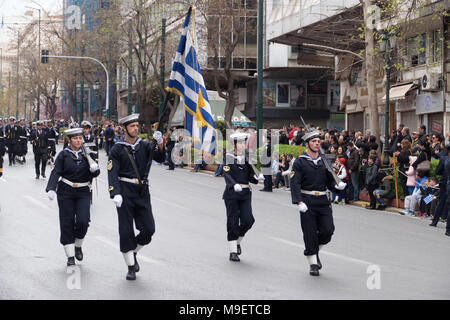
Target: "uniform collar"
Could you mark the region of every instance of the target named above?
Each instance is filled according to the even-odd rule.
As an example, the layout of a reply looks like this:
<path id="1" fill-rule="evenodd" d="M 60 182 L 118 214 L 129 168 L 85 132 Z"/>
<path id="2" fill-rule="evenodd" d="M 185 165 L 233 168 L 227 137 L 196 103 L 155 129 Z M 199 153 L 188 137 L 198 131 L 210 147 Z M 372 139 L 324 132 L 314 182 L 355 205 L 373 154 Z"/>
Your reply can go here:
<path id="1" fill-rule="evenodd" d="M 78 156 L 81 152 L 82 154 L 82 150 L 81 148 L 77 151 L 75 151 L 68 147 L 67 147 L 63 150 L 65 150 L 71 153 L 78 159 L 80 157 Z"/>
<path id="2" fill-rule="evenodd" d="M 117 142 L 117 144 L 120 144 L 131 147 L 132 150 L 135 150 L 136 146 L 138 146 L 140 142 L 142 139 L 138 137 L 136 141 L 133 145 L 128 143 L 123 140 Z"/>
<path id="3" fill-rule="evenodd" d="M 317 159 L 313 159 L 305 152 L 298 158 L 303 158 L 312 162 L 317 166 L 319 162 L 320 161 L 322 160 L 320 155 Z"/>
<path id="4" fill-rule="evenodd" d="M 233 154 L 229 153 L 227 153 L 226 156 L 227 159 L 234 158 L 232 159 L 237 160 L 236 164 L 245 164 L 245 156 L 237 156 Z M 233 163 L 235 162 L 234 160 Z"/>

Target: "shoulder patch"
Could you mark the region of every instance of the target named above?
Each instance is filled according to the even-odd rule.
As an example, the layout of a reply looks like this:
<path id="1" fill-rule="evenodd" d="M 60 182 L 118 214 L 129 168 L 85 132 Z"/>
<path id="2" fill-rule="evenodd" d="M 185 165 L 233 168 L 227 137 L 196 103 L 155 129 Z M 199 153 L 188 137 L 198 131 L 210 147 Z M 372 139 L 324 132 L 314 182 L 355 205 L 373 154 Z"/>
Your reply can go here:
<path id="1" fill-rule="evenodd" d="M 224 166 L 223 170 L 226 172 L 229 172 L 230 171 L 230 167 L 228 166 Z"/>
<path id="2" fill-rule="evenodd" d="M 112 170 L 113 166 L 112 160 L 109 160 L 107 166 L 107 170 L 110 171 Z"/>
<path id="3" fill-rule="evenodd" d="M 295 176 L 295 172 L 293 170 L 290 175 L 290 179 L 291 179 Z"/>
<path id="4" fill-rule="evenodd" d="M 109 189 L 110 192 L 114 190 L 114 187 L 112 186 L 110 186 Z"/>

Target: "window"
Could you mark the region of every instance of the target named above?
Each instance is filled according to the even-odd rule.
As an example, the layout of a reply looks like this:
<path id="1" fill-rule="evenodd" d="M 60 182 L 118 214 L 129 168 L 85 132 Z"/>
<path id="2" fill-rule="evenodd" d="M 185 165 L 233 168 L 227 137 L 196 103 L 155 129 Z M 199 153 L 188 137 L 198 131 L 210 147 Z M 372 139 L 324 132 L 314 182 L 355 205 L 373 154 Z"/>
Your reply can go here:
<path id="1" fill-rule="evenodd" d="M 411 66 L 415 66 L 422 65 L 426 63 L 426 33 L 424 33 L 411 38 L 410 37 L 407 41 L 407 53 L 410 58 L 411 56 Z"/>
<path id="2" fill-rule="evenodd" d="M 440 61 L 442 56 L 443 50 L 443 38 L 442 31 L 439 29 L 433 31 L 433 62 L 435 62 Z"/>

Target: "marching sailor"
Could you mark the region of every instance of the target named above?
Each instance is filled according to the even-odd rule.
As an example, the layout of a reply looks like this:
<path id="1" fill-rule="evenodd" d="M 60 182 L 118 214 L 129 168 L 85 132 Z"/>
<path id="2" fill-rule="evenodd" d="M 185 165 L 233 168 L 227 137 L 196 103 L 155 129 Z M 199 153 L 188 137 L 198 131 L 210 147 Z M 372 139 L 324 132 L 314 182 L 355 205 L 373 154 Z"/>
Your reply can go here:
<path id="1" fill-rule="evenodd" d="M 119 124 L 123 126 L 125 135 L 123 140 L 116 143 L 109 152 L 109 160 L 107 165 L 110 197 L 117 207 L 120 239 L 120 249 L 128 267 L 127 280 L 136 280 L 136 273 L 140 268 L 136 258 L 137 252 L 144 246 L 150 243 L 155 230 L 155 226 L 150 199 L 148 180 L 149 171 L 153 160 L 159 163 L 165 162 L 165 155 L 163 141 L 161 132 L 157 131 L 152 135 L 156 143 L 143 141 L 138 137 L 139 129 L 138 114 L 132 114 L 119 120 Z M 139 233 L 136 237 L 133 226 L 133 219 Z"/>
<path id="2" fill-rule="evenodd" d="M 2 119 L 0 116 L 0 178 L 3 174 L 3 157 L 6 151 L 5 142 L 5 138 L 3 130 Z"/>
<path id="3" fill-rule="evenodd" d="M 97 163 L 90 164 L 81 148 L 83 141 L 82 136 L 83 132 L 81 128 L 67 129 L 65 133 L 69 141 L 69 146 L 59 153 L 55 161 L 55 165 L 51 173 L 49 181 L 46 190 L 48 197 L 52 202 L 56 195 L 59 208 L 60 230 L 61 234 L 60 238 L 60 242 L 64 247 L 67 258 L 67 266 L 75 265 L 75 258 L 79 261 L 83 260 L 82 245 L 88 229 L 90 220 L 90 203 L 91 183 L 92 179 L 100 174 L 100 170 Z"/>
<path id="4" fill-rule="evenodd" d="M 53 158 L 56 154 L 56 147 L 58 134 L 53 127 L 53 125 L 52 120 L 46 120 L 46 125 L 45 129 L 47 130 L 48 136 L 48 157 L 49 163 L 53 163 L 54 162 Z"/>
<path id="5" fill-rule="evenodd" d="M 341 182 L 337 185 L 331 173 L 327 170 L 323 161 L 328 161 L 319 157 L 320 139 L 320 131 L 314 131 L 306 134 L 301 138 L 306 142 L 307 151 L 297 158 L 293 165 L 293 171 L 290 176 L 291 180 L 291 191 L 292 203 L 298 205 L 305 246 L 304 254 L 310 266 L 310 275 L 317 277 L 322 266 L 318 253 L 326 244 L 330 242 L 335 229 L 333 221 L 331 204 L 327 196 L 327 190 L 343 190 L 347 184 Z"/>
<path id="6" fill-rule="evenodd" d="M 240 244 L 247 231 L 250 230 L 255 221 L 252 213 L 251 200 L 252 193 L 249 183 L 257 184 L 259 180 L 264 180 L 262 173 L 258 177 L 249 162 L 248 155 L 246 151 L 246 141 L 249 135 L 245 133 L 235 133 L 230 136 L 234 143 L 234 153 L 226 155 L 226 164 L 223 169 L 226 186 L 223 195 L 223 199 L 225 203 L 227 215 L 227 238 L 230 252 L 229 259 L 236 262 L 240 261 L 239 256 L 242 252 Z"/>
<path id="7" fill-rule="evenodd" d="M 19 147 L 20 137 L 20 131 L 19 126 L 15 124 L 16 120 L 14 116 L 9 118 L 10 124 L 6 125 L 5 131 L 6 141 L 6 145 L 8 150 L 9 164 L 10 166 L 14 164 L 15 166 L 15 157 L 18 152 L 17 152 Z"/>
<path id="8" fill-rule="evenodd" d="M 83 134 L 83 140 L 85 144 L 85 146 L 89 148 L 91 151 L 90 155 L 92 159 L 98 163 L 98 143 L 96 137 L 96 136 L 91 133 L 92 124 L 88 121 L 84 121 L 82 122 Z"/>
<path id="9" fill-rule="evenodd" d="M 37 124 L 37 128 L 32 131 L 31 136 L 31 140 L 33 147 L 33 151 L 35 158 L 35 167 L 36 179 L 39 179 L 41 173 L 43 178 L 46 178 L 45 174 L 48 152 L 48 132 L 43 127 L 43 122 L 38 120 Z"/>

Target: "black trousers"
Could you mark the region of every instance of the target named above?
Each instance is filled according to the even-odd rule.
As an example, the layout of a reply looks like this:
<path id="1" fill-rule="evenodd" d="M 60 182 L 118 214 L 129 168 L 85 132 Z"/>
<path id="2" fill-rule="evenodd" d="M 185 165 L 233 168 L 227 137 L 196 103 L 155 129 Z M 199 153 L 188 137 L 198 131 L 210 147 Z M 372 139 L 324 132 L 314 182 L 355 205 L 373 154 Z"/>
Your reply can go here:
<path id="1" fill-rule="evenodd" d="M 370 197 L 370 206 L 372 207 L 376 207 L 376 198 L 374 194 L 372 193 L 376 190 L 377 186 L 375 185 L 367 185 L 367 189 Z"/>
<path id="2" fill-rule="evenodd" d="M 265 180 L 264 181 L 264 190 L 268 190 L 272 191 L 273 186 L 272 175 L 264 175 Z"/>
<path id="3" fill-rule="evenodd" d="M 167 154 L 168 152 L 168 161 L 169 167 L 170 169 L 174 169 L 175 167 L 175 165 L 172 159 L 172 150 L 174 149 L 168 149 Z"/>
<path id="4" fill-rule="evenodd" d="M 40 175 L 41 172 L 43 174 L 41 175 L 45 175 L 45 171 L 47 162 L 47 158 L 48 156 L 46 152 L 37 152 L 33 155 L 35 155 L 35 169 L 36 175 Z"/>
<path id="5" fill-rule="evenodd" d="M 407 181 L 407 177 L 400 173 L 399 176 L 399 182 L 403 190 L 403 194 L 405 198 L 407 196 L 409 195 L 409 191 L 407 185 L 406 186 Z M 403 170 L 402 172 L 404 173 Z"/>
<path id="6" fill-rule="evenodd" d="M 120 208 L 117 208 L 119 225 L 120 247 L 120 251 L 124 253 L 130 251 L 135 250 L 138 244 L 143 246 L 149 244 L 155 231 L 155 224 L 152 212 L 150 197 L 146 198 L 131 198 L 123 195 L 123 202 Z M 135 222 L 136 228 L 140 232 L 136 237 L 133 226 L 133 221 Z"/>
<path id="7" fill-rule="evenodd" d="M 81 194 L 70 194 L 72 195 L 60 194 L 57 195 L 59 209 L 60 229 L 61 233 L 60 242 L 63 245 L 72 244 L 75 242 L 75 238 L 80 239 L 84 239 L 88 230 L 90 219 L 90 193 L 85 193 Z"/>
<path id="8" fill-rule="evenodd" d="M 232 241 L 236 240 L 240 237 L 245 236 L 246 232 L 251 229 L 255 221 L 255 220 L 252 214 L 251 199 L 241 200 L 230 200 L 224 199 L 225 204 L 227 213 L 227 237 L 228 241 Z"/>
<path id="9" fill-rule="evenodd" d="M 319 206 L 311 206 L 306 203 L 308 207 L 307 211 L 300 214 L 301 227 L 303 232 L 303 237 L 305 245 L 304 255 L 308 256 L 317 254 L 319 249 L 319 245 L 324 245 L 330 242 L 335 229 L 333 221 L 331 206 L 327 205 Z"/>
<path id="10" fill-rule="evenodd" d="M 440 217 L 445 218 L 449 210 L 449 206 L 450 202 L 448 199 L 447 194 L 447 185 L 444 183 L 440 184 L 439 185 L 440 190 L 439 194 L 438 201 L 436 208 L 434 212 L 433 223 L 438 223 Z"/>
<path id="11" fill-rule="evenodd" d="M 15 164 L 15 157 L 17 154 L 18 144 L 16 143 L 12 143 L 8 145 L 8 156 L 9 164 Z"/>

